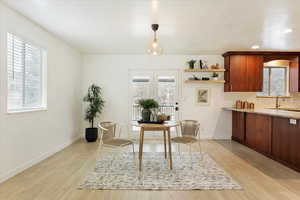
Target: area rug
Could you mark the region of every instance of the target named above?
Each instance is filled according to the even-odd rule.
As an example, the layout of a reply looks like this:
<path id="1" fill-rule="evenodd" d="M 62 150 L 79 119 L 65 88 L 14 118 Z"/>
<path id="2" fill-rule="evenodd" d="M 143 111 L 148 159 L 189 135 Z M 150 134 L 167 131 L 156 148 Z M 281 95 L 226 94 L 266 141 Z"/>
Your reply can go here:
<path id="1" fill-rule="evenodd" d="M 143 171 L 139 173 L 137 154 L 134 160 L 133 153 L 122 153 L 109 155 L 97 162 L 94 171 L 89 174 L 83 184 L 78 189 L 101 190 L 214 190 L 237 189 L 241 189 L 241 186 L 235 181 L 205 153 L 201 153 L 193 152 L 192 154 L 186 153 L 179 154 L 173 153 L 173 170 L 170 170 L 168 166 L 168 162 L 164 157 L 164 153 L 144 153 L 143 160 Z"/>

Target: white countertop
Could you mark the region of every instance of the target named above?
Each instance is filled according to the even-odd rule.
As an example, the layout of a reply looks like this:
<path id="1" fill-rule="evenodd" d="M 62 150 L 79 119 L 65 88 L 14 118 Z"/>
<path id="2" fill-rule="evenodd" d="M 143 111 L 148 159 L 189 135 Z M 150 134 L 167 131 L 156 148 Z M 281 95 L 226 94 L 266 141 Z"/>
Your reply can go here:
<path id="1" fill-rule="evenodd" d="M 300 112 L 292 111 L 288 111 L 272 109 L 238 109 L 231 107 L 224 107 L 223 110 L 233 111 L 242 112 L 251 113 L 267 115 L 281 117 L 295 119 L 300 119 Z"/>

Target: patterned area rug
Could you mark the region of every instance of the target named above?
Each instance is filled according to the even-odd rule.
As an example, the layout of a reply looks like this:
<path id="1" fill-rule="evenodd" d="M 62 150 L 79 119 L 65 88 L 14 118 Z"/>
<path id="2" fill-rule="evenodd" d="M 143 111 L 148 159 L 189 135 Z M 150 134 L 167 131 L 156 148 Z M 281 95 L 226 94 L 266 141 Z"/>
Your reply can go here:
<path id="1" fill-rule="evenodd" d="M 174 190 L 213 190 L 236 189 L 241 189 L 241 186 L 236 182 L 205 153 L 193 152 L 191 157 L 189 153 L 182 153 L 180 157 L 179 154 L 173 153 L 173 170 L 169 170 L 168 165 L 168 161 L 164 159 L 164 153 L 144 153 L 143 160 L 143 173 L 139 172 L 138 167 L 138 154 L 134 160 L 133 153 L 122 153 L 108 156 L 96 162 L 96 167 L 93 172 L 88 175 L 85 182 L 81 185 L 79 189 L 101 190 Z"/>

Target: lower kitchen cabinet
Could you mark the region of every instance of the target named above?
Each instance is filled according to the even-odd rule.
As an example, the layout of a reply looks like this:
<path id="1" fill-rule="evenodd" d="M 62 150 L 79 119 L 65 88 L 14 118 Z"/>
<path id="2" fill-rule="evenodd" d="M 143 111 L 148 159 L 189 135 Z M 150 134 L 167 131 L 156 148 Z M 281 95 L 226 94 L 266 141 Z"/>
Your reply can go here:
<path id="1" fill-rule="evenodd" d="M 232 140 L 234 140 L 240 143 L 244 143 L 245 137 L 245 115 L 247 115 L 243 112 L 232 111 Z"/>
<path id="2" fill-rule="evenodd" d="M 232 139 L 246 145 L 250 148 L 255 150 L 273 159 L 282 163 L 287 166 L 296 170 L 300 172 L 300 120 L 295 120 L 287 118 L 280 117 L 254 113 L 238 112 L 234 111 L 232 115 Z"/>
<path id="3" fill-rule="evenodd" d="M 257 114 L 247 113 L 246 118 L 246 134 L 245 141 L 246 145 L 264 154 L 270 155 L 271 153 L 271 146 L 272 142 L 271 138 L 272 132 L 272 117 L 270 116 Z"/>
<path id="4" fill-rule="evenodd" d="M 288 165 L 293 168 L 300 170 L 300 120 L 296 120 L 296 124 L 292 124 L 290 123 L 290 119 L 286 118 L 274 117 L 273 119 L 273 123 L 272 127 L 273 131 L 272 138 L 272 155 L 275 159 L 284 163 Z"/>

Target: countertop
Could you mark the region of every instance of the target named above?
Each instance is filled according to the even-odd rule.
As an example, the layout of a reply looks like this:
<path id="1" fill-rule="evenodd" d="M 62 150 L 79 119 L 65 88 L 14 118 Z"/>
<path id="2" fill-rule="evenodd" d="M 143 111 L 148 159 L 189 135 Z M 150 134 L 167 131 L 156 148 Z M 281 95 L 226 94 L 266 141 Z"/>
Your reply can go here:
<path id="1" fill-rule="evenodd" d="M 272 109 L 238 109 L 231 107 L 224 107 L 223 110 L 232 111 L 242 112 L 251 113 L 267 115 L 280 117 L 287 118 L 296 119 L 300 119 L 300 112 L 292 111 L 288 111 Z"/>

